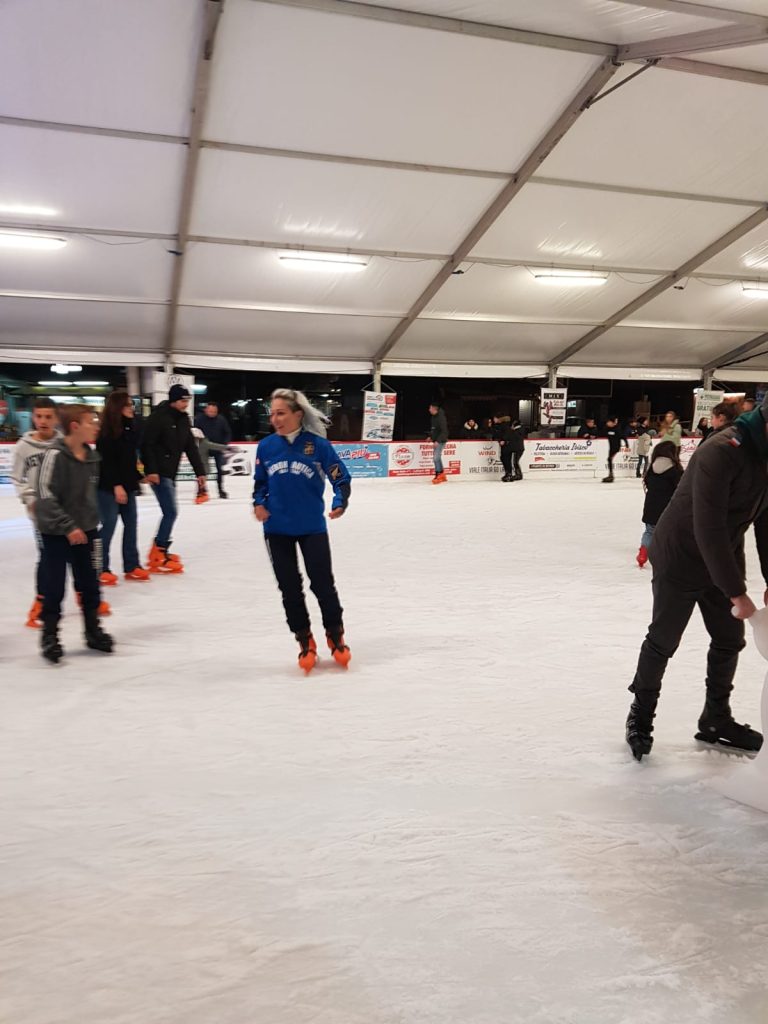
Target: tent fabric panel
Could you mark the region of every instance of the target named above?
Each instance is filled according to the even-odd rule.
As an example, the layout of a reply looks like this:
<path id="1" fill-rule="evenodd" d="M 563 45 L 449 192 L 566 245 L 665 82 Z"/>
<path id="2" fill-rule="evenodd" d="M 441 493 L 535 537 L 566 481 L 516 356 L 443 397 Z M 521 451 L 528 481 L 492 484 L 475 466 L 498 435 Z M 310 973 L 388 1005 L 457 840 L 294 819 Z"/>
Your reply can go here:
<path id="1" fill-rule="evenodd" d="M 0 204 L 11 202 L 52 208 L 57 215 L 32 217 L 0 211 L 0 220 L 24 222 L 32 220 L 47 228 L 61 224 L 77 227 L 174 234 L 177 228 L 177 212 L 185 155 L 184 147 L 161 143 L 0 125 Z"/>
<path id="2" fill-rule="evenodd" d="M 16 0 L 0 8 L 0 94 L 3 98 L 2 111 L 5 116 L 184 136 L 189 131 L 189 111 L 194 75 L 194 54 L 201 27 L 201 5 L 184 0 L 75 0 Z"/>
<path id="3" fill-rule="evenodd" d="M 226 356 L 236 355 L 329 358 L 370 358 L 381 345 L 397 321 L 383 317 L 343 316 L 313 313 L 279 312 L 268 310 L 218 309 L 183 306 L 179 311 L 178 352 L 185 353 L 198 352 Z"/>
<path id="4" fill-rule="evenodd" d="M 396 7 L 401 10 L 532 31 L 621 44 L 626 44 L 659 36 L 668 36 L 714 28 L 723 23 L 709 18 L 663 11 L 649 8 L 600 3 L 590 0 L 547 0 L 546 5 L 537 0 L 487 0 L 397 0 L 396 4 L 389 0 L 352 0 L 381 7 Z"/>
<path id="5" fill-rule="evenodd" d="M 205 134 L 208 139 L 289 149 L 513 172 L 599 62 L 597 57 L 438 32 L 243 0 L 229 0 L 220 27 Z"/>
<path id="6" fill-rule="evenodd" d="M 8 358 L 6 350 L 25 350 L 32 358 L 32 349 L 51 351 L 69 348 L 92 352 L 106 358 L 118 348 L 156 353 L 161 352 L 166 310 L 163 305 L 73 301 L 58 299 L 38 299 L 0 297 L 0 361 Z"/>
<path id="7" fill-rule="evenodd" d="M 284 242 L 294 244 L 373 248 L 415 252 L 450 253 L 500 190 L 501 181 L 239 153 L 206 149 L 201 153 L 199 181 L 191 231 L 198 235 Z"/>
<path id="8" fill-rule="evenodd" d="M 186 303 L 220 305 L 235 304 L 297 309 L 310 307 L 319 311 L 358 312 L 386 315 L 403 315 L 441 265 L 434 261 L 406 261 L 365 256 L 367 266 L 359 273 L 342 272 L 332 263 L 317 269 L 286 263 L 284 258 L 295 256 L 290 251 L 250 247 L 194 243 L 187 253 L 182 302 Z"/>
<path id="9" fill-rule="evenodd" d="M 540 168 L 541 175 L 622 185 L 748 198 L 768 196 L 768 134 L 763 130 L 768 116 L 768 87 L 657 69 L 651 70 L 592 107 L 574 126 Z"/>
<path id="10" fill-rule="evenodd" d="M 585 328 L 577 325 L 508 323 L 440 320 L 422 318 L 416 320 L 390 353 L 391 358 L 396 362 L 434 360 L 439 362 L 455 361 L 479 364 L 486 360 L 497 363 L 510 362 L 544 362 L 555 352 L 574 341 L 585 332 Z"/>
<path id="11" fill-rule="evenodd" d="M 464 264 L 464 274 L 451 276 L 425 312 L 425 316 L 444 315 L 455 318 L 493 318 L 515 320 L 598 324 L 642 292 L 647 284 L 632 284 L 612 274 L 603 286 L 586 288 L 544 285 L 526 267 L 502 267 L 479 264 Z"/>
<path id="12" fill-rule="evenodd" d="M 16 250 L 0 248 L 0 279 L 3 291 L 111 297 L 162 301 L 168 298 L 173 257 L 168 253 L 169 243 L 152 239 L 136 242 L 117 237 L 90 237 L 70 235 L 64 248 L 53 251 Z"/>
<path id="13" fill-rule="evenodd" d="M 710 360 L 750 340 L 753 332 L 743 332 L 694 329 L 690 330 L 653 327 L 622 326 L 611 329 L 580 352 L 576 358 L 580 364 L 600 364 L 664 366 L 702 366 Z"/>
<path id="14" fill-rule="evenodd" d="M 753 276 L 768 275 L 768 222 L 758 227 L 710 260 L 700 268 L 700 273 L 732 274 L 736 279 L 743 275 Z"/>
<path id="15" fill-rule="evenodd" d="M 768 329 L 768 298 L 750 297 L 744 293 L 740 282 L 706 282 L 692 278 L 682 282 L 680 288 L 671 288 L 654 299 L 627 319 L 626 324 L 641 324 L 665 327 L 697 327 L 717 330 L 740 329 L 752 329 L 757 334 Z"/>
<path id="16" fill-rule="evenodd" d="M 531 182 L 521 193 L 480 241 L 471 255 L 493 258 L 528 259 L 536 261 L 582 263 L 586 266 L 617 266 L 671 270 L 743 220 L 748 212 L 743 206 L 711 204 L 650 196 L 540 185 Z"/>

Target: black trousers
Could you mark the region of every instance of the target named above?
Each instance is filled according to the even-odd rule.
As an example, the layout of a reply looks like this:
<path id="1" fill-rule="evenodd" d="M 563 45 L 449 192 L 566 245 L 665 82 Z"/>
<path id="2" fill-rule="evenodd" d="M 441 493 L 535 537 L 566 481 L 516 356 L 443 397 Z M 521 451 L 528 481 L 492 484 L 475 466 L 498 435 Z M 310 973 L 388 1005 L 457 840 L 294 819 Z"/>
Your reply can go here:
<path id="1" fill-rule="evenodd" d="M 210 454 L 214 461 L 216 468 L 217 487 L 220 494 L 223 489 L 223 476 L 224 454 L 223 452 L 214 451 Z"/>
<path id="2" fill-rule="evenodd" d="M 706 690 L 708 703 L 723 705 L 727 704 L 737 666 L 739 653 L 745 646 L 745 624 L 731 615 L 732 602 L 715 586 L 702 591 L 685 591 L 663 578 L 656 576 L 653 581 L 653 617 L 641 649 L 635 676 L 630 690 L 635 693 L 640 701 L 655 704 L 661 689 L 662 679 L 668 662 L 677 649 L 695 606 L 699 606 L 710 640 L 707 662 Z"/>
<path id="3" fill-rule="evenodd" d="M 46 622 L 56 623 L 60 620 L 62 602 L 65 594 L 67 565 L 71 565 L 75 590 L 81 594 L 83 612 L 97 611 L 100 603 L 100 588 L 98 576 L 100 565 L 100 543 L 97 539 L 97 530 L 87 531 L 88 544 L 71 545 L 65 536 L 42 534 L 45 564 L 42 620 Z"/>
<path id="4" fill-rule="evenodd" d="M 512 473 L 515 479 L 519 480 L 523 479 L 523 474 L 520 465 L 521 454 L 517 452 L 511 452 L 512 462 Z"/>
<path id="5" fill-rule="evenodd" d="M 607 462 L 608 478 L 613 480 L 614 476 L 613 462 L 618 452 L 618 451 L 609 452 Z"/>
<path id="6" fill-rule="evenodd" d="M 269 554 L 281 594 L 289 628 L 295 634 L 310 630 L 310 619 L 303 592 L 303 582 L 298 562 L 298 550 L 301 551 L 310 586 L 320 606 L 323 625 L 326 631 L 343 629 L 343 612 L 336 589 L 332 569 L 330 545 L 327 533 L 299 536 L 290 536 L 266 533 L 265 538 Z"/>
<path id="7" fill-rule="evenodd" d="M 508 444 L 500 445 L 500 457 L 504 470 L 505 476 L 513 476 L 513 471 L 512 466 L 513 454 Z"/>

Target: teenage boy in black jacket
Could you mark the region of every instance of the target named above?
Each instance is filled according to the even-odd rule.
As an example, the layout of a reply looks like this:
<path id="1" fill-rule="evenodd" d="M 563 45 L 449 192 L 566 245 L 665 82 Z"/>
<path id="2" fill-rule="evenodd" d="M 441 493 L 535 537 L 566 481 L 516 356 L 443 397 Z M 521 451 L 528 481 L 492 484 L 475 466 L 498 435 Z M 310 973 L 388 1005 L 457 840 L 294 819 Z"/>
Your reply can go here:
<path id="1" fill-rule="evenodd" d="M 206 487 L 206 476 L 196 441 L 191 432 L 192 426 L 187 411 L 191 395 L 183 385 L 176 384 L 170 387 L 168 401 L 160 403 L 147 420 L 141 449 L 145 475 L 160 505 L 162 518 L 148 558 L 150 572 L 165 574 L 183 572 L 183 566 L 178 556 L 169 553 L 172 529 L 177 517 L 176 487 L 175 480 L 182 454 L 186 454 L 194 470 L 199 487 Z"/>
<path id="2" fill-rule="evenodd" d="M 607 463 L 608 471 L 608 475 L 602 482 L 607 483 L 614 482 L 613 460 L 623 446 L 629 449 L 628 441 L 619 428 L 616 416 L 610 418 L 606 421 L 605 428 L 605 434 L 608 440 L 609 446 L 609 451 Z"/>

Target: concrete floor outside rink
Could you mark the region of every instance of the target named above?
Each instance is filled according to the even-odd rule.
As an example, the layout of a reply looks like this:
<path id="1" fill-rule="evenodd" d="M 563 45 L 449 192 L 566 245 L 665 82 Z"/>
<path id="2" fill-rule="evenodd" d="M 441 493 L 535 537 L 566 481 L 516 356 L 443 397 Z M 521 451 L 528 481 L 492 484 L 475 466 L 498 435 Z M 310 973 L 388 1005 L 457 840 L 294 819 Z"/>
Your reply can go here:
<path id="1" fill-rule="evenodd" d="M 519 484 L 356 481 L 349 513 L 331 528 L 335 565 L 354 660 L 347 674 L 324 662 L 308 680 L 299 673 L 259 528 L 250 514 L 248 479 L 232 481 L 233 500 L 196 507 L 185 483 L 175 545 L 188 567 L 185 575 L 109 589 L 116 653 L 111 658 L 84 651 L 71 596 L 62 628 L 67 659 L 56 668 L 40 659 L 37 634 L 22 627 L 32 592 L 34 540 L 9 486 L 0 487 L 0 942 L 0 1020 L 9 1024 L 669 1024 L 763 1024 L 768 1018 L 768 816 L 723 799 L 710 785 L 739 761 L 699 749 L 692 739 L 703 698 L 705 634 L 697 614 L 666 677 L 653 754 L 639 766 L 622 740 L 630 682 L 650 611 L 650 572 L 635 568 L 642 500 L 637 481 L 525 481 Z M 739 668 L 734 709 L 756 727 L 765 664 L 750 643 Z M 140 504 L 141 549 L 145 553 L 158 515 L 149 494 Z M 753 544 L 748 540 L 750 592 L 763 592 Z"/>

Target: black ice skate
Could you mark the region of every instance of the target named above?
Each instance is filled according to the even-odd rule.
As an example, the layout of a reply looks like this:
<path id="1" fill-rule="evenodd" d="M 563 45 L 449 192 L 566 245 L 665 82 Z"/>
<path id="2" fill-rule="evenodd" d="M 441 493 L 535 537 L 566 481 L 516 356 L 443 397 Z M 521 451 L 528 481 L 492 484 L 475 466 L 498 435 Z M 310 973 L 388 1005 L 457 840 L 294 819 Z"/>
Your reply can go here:
<path id="1" fill-rule="evenodd" d="M 64 652 L 63 648 L 59 640 L 58 629 L 58 623 L 44 623 L 41 638 L 41 652 L 43 657 L 54 664 L 57 664 L 63 656 Z"/>
<path id="2" fill-rule="evenodd" d="M 89 649 L 111 654 L 113 650 L 113 637 L 102 629 L 97 614 L 94 612 L 85 613 L 85 636 L 86 644 Z"/>
<path id="3" fill-rule="evenodd" d="M 630 748 L 635 759 L 640 762 L 643 756 L 650 754 L 653 744 L 653 725 L 654 711 L 644 707 L 636 700 L 632 703 L 626 723 L 626 741 Z"/>
<path id="4" fill-rule="evenodd" d="M 724 715 L 716 715 L 706 709 L 698 722 L 699 731 L 695 736 L 695 740 L 721 749 L 727 752 L 740 752 L 748 754 L 755 754 L 760 751 L 763 741 L 762 733 L 752 729 L 748 724 L 737 723 L 730 714 Z"/>

